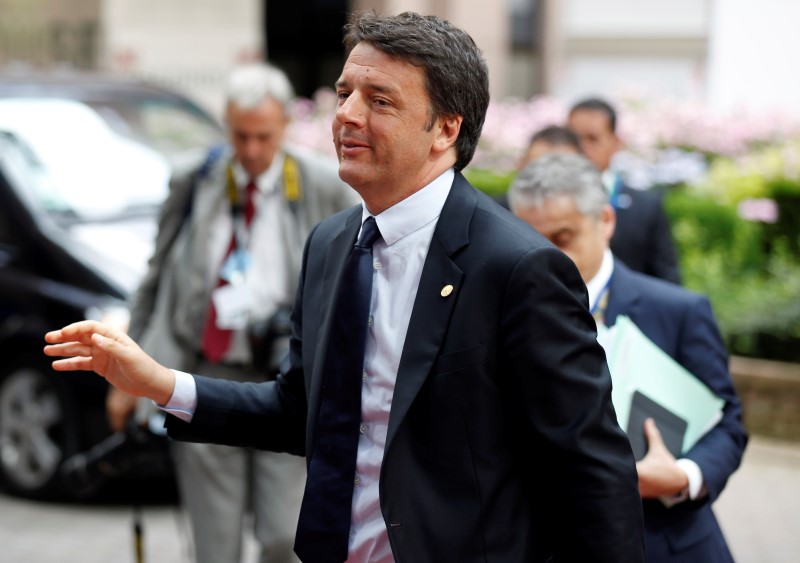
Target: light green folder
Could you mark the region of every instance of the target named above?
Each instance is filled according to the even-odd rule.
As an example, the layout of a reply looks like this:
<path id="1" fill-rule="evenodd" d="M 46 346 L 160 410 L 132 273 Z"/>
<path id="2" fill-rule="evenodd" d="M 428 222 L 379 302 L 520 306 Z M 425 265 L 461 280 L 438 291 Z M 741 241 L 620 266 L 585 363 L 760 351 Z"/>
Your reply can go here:
<path id="1" fill-rule="evenodd" d="M 638 390 L 688 422 L 683 442 L 683 452 L 687 451 L 712 427 L 721 419 L 724 402 L 696 377 L 689 372 L 656 345 L 626 316 L 619 316 L 612 328 L 598 327 L 598 340 L 605 349 L 613 386 L 612 399 L 621 429 L 627 428 L 633 391 Z"/>

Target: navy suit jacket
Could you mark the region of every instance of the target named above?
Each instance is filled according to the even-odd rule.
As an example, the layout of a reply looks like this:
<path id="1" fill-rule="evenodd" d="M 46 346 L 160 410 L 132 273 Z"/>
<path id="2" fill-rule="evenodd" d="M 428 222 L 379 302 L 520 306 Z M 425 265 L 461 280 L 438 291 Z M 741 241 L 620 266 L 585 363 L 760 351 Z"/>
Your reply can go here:
<path id="1" fill-rule="evenodd" d="M 708 495 L 699 500 L 686 502 L 667 508 L 658 500 L 644 500 L 645 540 L 648 562 L 712 563 L 732 560 L 711 506 L 722 491 L 729 477 L 739 466 L 747 441 L 747 435 L 741 421 L 741 408 L 728 368 L 728 355 L 721 338 L 709 301 L 704 297 L 673 284 L 634 272 L 615 259 L 605 320 L 608 326 L 612 326 L 619 315 L 626 315 L 657 345 L 725 401 L 723 417 L 692 449 L 681 456 L 696 461 L 702 472 Z"/>
<path id="2" fill-rule="evenodd" d="M 668 218 L 663 207 L 661 196 L 654 192 L 634 189 L 620 183 L 617 188 L 618 192 L 612 195 L 611 200 L 617 214 L 617 223 L 610 243 L 610 247 L 615 256 L 633 270 L 680 284 L 681 280 L 676 251 Z"/>
<path id="3" fill-rule="evenodd" d="M 589 310 L 585 286 L 571 260 L 522 221 L 473 188 L 458 172 L 436 227 L 424 265 L 397 374 L 380 477 L 380 502 L 394 557 L 400 563 L 524 563 L 544 561 L 643 562 L 642 516 L 633 456 L 627 438 L 618 425 L 610 398 L 610 377 Z M 344 264 L 360 228 L 361 208 L 336 214 L 319 224 L 307 241 L 295 310 L 289 365 L 275 382 L 248 384 L 197 377 L 198 405 L 191 424 L 169 417 L 169 433 L 179 439 L 208 441 L 312 455 L 324 364 L 330 328 L 332 303 Z M 453 292 L 443 298 L 441 288 L 452 284 Z"/>

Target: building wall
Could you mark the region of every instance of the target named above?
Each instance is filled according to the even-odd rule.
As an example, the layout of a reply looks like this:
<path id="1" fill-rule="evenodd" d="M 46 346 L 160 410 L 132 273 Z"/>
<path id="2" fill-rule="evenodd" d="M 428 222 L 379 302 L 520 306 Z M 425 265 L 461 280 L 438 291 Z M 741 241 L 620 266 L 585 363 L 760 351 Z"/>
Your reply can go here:
<path id="1" fill-rule="evenodd" d="M 263 2 L 259 0 L 168 0 L 102 0 L 101 19 L 104 31 L 103 67 L 113 72 L 136 74 L 157 80 L 187 92 L 217 115 L 221 114 L 225 76 L 236 64 L 261 59 L 263 50 Z"/>
<path id="2" fill-rule="evenodd" d="M 709 47 L 708 100 L 712 106 L 728 111 L 740 108 L 748 108 L 760 111 L 781 111 L 800 117 L 800 75 L 797 71 L 797 57 L 800 52 L 800 36 L 797 32 L 797 26 L 800 19 L 800 3 L 795 0 L 763 0 L 756 2 L 745 0 L 717 0 L 714 5 Z"/>
<path id="3" fill-rule="evenodd" d="M 710 15 L 709 2 L 694 0 L 673 0 L 667 3 L 660 0 L 562 0 L 557 9 L 558 13 L 547 22 L 558 29 L 557 45 L 546 53 L 549 59 L 547 82 L 548 92 L 570 102 L 587 95 L 611 96 L 631 92 L 643 95 L 667 96 L 688 99 L 701 99 L 705 96 L 706 80 L 707 36 Z M 548 3 L 553 8 L 556 0 Z"/>
<path id="4" fill-rule="evenodd" d="M 96 66 L 100 56 L 100 43 L 99 0 L 73 0 L 67 3 L 59 0 L 0 0 L 0 68 L 25 67 L 39 69 L 51 69 L 62 67 L 90 69 Z"/>
<path id="5" fill-rule="evenodd" d="M 800 37 L 793 28 L 800 17 L 800 4 L 794 0 L 670 0 L 499 0 L 350 0 L 354 9 L 374 9 L 382 14 L 412 10 L 440 15 L 469 31 L 483 51 L 489 65 L 491 90 L 494 100 L 510 95 L 524 98 L 544 92 L 569 101 L 588 94 L 608 95 L 630 92 L 703 101 L 720 110 L 743 106 L 755 109 L 770 108 L 800 113 L 800 80 L 793 70 L 793 55 L 800 50 Z M 150 77 L 186 91 L 211 110 L 219 113 L 225 76 L 234 64 L 263 56 L 265 0 L 0 0 L 0 68 L 16 66 L 98 68 Z M 537 47 L 529 51 L 512 50 L 510 42 L 511 3 L 534 2 L 539 13 Z"/>

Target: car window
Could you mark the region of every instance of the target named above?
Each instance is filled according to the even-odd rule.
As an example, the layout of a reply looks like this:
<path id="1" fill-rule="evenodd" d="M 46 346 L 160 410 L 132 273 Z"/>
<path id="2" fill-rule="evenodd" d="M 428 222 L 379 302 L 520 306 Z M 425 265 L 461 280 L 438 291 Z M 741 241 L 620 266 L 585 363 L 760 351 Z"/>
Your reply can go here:
<path id="1" fill-rule="evenodd" d="M 62 200 L 53 186 L 45 169 L 28 146 L 13 134 L 5 131 L 0 131 L 0 164 L 3 173 L 10 185 L 25 186 L 17 196 L 46 209 L 59 211 L 63 209 L 58 202 Z"/>
<path id="2" fill-rule="evenodd" d="M 0 103 L 0 130 L 11 132 L 36 156 L 31 159 L 39 168 L 32 173 L 27 172 L 26 191 L 37 196 L 41 207 L 54 212 L 68 212 L 76 217 L 91 219 L 108 219 L 146 210 L 151 213 L 159 206 L 167 194 L 170 169 L 165 157 L 150 147 L 117 134 L 92 110 L 79 102 L 63 100 L 33 99 L 2 99 Z"/>
<path id="3" fill-rule="evenodd" d="M 152 99 L 121 99 L 117 100 L 95 101 L 85 102 L 91 107 L 118 133 L 145 143 L 165 155 L 171 160 L 178 157 L 183 153 L 201 148 L 204 150 L 222 139 L 222 131 L 219 125 L 211 120 L 198 109 L 190 105 L 168 100 Z"/>

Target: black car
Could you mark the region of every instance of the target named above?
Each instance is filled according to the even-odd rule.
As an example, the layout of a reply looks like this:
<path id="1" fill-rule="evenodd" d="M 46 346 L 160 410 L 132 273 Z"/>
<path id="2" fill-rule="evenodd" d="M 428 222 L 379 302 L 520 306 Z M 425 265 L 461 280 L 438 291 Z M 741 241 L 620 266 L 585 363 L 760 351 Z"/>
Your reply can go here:
<path id="1" fill-rule="evenodd" d="M 72 100 L 33 95 L 4 98 L 0 85 L 0 359 L 0 486 L 17 495 L 36 498 L 85 498 L 98 490 L 111 476 L 160 477 L 171 470 L 163 439 L 139 429 L 112 435 L 105 416 L 106 381 L 90 373 L 63 374 L 54 372 L 42 351 L 45 332 L 88 317 L 126 323 L 127 300 L 143 273 L 154 242 L 158 209 L 167 192 L 170 171 L 192 150 L 202 155 L 206 147 L 189 147 L 170 156 L 113 133 L 88 105 Z M 217 132 L 216 142 L 222 138 L 222 127 L 206 116 Z"/>

